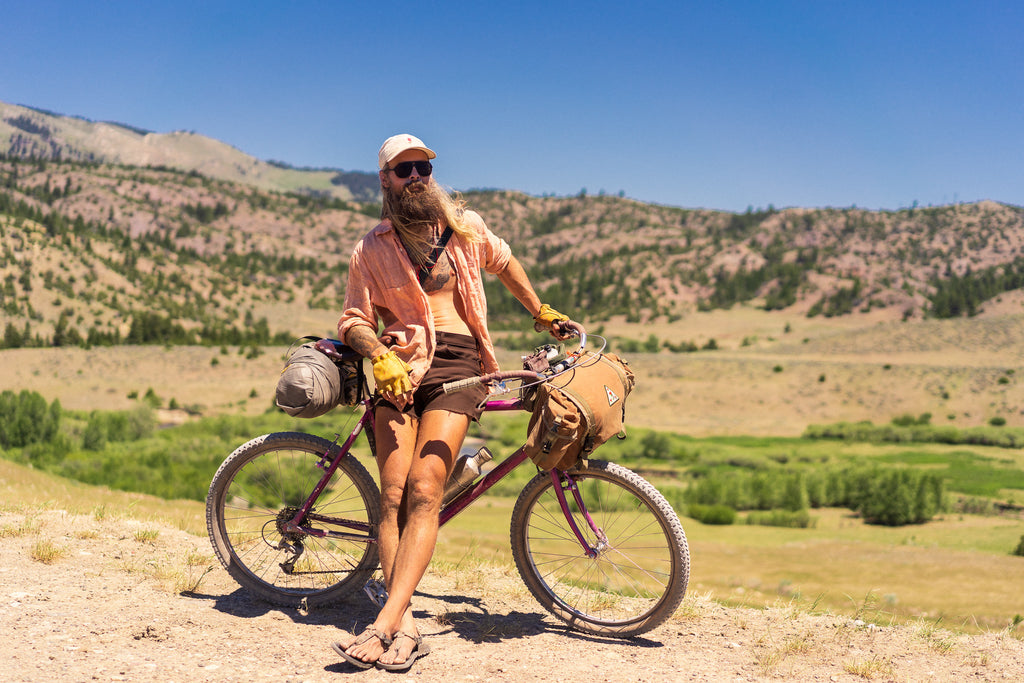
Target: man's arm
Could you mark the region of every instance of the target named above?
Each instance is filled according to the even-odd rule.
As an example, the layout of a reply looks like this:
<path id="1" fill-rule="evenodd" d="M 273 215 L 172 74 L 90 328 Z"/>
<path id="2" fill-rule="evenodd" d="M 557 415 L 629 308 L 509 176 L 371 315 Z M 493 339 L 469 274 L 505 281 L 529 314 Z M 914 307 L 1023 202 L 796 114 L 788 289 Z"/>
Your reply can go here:
<path id="1" fill-rule="evenodd" d="M 350 328 L 345 337 L 345 343 L 351 348 L 366 358 L 372 359 L 387 353 L 388 348 L 380 342 L 373 330 L 369 327 L 360 324 Z"/>
<path id="2" fill-rule="evenodd" d="M 505 270 L 496 275 L 502 283 L 526 308 L 531 316 L 535 316 L 540 312 L 541 302 L 521 264 L 515 256 L 511 256 Z"/>

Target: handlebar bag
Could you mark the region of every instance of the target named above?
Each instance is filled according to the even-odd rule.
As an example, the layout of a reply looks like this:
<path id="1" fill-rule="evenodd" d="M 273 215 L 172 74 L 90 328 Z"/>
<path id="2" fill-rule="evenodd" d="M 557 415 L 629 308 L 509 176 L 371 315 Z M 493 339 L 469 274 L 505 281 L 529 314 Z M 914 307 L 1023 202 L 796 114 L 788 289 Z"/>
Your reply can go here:
<path id="1" fill-rule="evenodd" d="M 292 417 L 311 418 L 321 416 L 340 404 L 355 405 L 360 399 L 360 363 L 347 361 L 343 362 L 335 361 L 316 347 L 315 342 L 300 345 L 288 359 L 277 383 L 275 399 L 276 405 Z M 317 341 L 318 337 L 305 337 Z"/>
<path id="2" fill-rule="evenodd" d="M 613 354 L 585 353 L 570 370 L 534 388 L 523 399 L 524 406 L 532 412 L 525 449 L 532 461 L 543 470 L 554 468 L 565 470 L 572 467 L 613 436 L 624 437 L 625 402 L 635 383 L 634 374 L 625 361 Z"/>

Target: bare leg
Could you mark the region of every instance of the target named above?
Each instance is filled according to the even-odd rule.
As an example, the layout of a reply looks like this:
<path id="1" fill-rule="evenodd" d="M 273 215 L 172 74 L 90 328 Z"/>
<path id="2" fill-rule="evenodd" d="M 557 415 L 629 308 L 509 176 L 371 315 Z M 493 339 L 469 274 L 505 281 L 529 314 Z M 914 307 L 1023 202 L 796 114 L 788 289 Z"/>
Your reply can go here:
<path id="1" fill-rule="evenodd" d="M 411 598 L 431 559 L 437 539 L 439 510 L 445 482 L 468 429 L 470 417 L 446 411 L 432 411 L 425 413 L 419 423 L 388 408 L 381 408 L 377 415 L 378 464 L 381 472 L 382 509 L 379 545 L 381 564 L 390 596 L 372 626 L 391 636 L 400 630 L 415 635 L 416 631 L 410 608 Z M 404 662 L 413 646 L 412 640 L 402 639 L 385 655 L 379 640 L 373 639 L 364 644 L 350 647 L 347 653 L 366 661 Z"/>
<path id="2" fill-rule="evenodd" d="M 418 420 L 387 406 L 381 406 L 376 413 L 377 462 L 380 475 L 381 503 L 381 519 L 378 534 L 378 549 L 385 584 L 390 590 L 393 567 L 399 544 L 401 531 L 406 521 L 405 501 L 407 484 L 417 444 Z"/>

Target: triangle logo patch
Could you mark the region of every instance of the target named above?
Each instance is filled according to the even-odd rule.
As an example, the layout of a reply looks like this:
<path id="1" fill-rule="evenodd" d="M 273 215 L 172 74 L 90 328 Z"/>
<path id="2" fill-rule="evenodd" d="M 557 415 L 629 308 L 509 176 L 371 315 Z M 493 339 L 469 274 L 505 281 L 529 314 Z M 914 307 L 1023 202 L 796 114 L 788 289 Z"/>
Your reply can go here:
<path id="1" fill-rule="evenodd" d="M 620 397 L 614 393 L 612 389 L 606 385 L 604 385 L 604 388 L 608 402 L 608 406 L 612 406 L 620 400 Z"/>

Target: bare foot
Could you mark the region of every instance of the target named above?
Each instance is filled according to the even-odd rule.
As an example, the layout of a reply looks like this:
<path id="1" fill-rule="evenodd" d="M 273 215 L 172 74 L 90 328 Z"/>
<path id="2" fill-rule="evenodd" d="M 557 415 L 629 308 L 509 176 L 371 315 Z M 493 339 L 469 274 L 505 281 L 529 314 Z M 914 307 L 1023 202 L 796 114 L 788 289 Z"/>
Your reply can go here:
<path id="1" fill-rule="evenodd" d="M 386 651 L 391 644 L 391 639 L 382 631 L 371 625 L 366 628 L 362 633 L 347 640 L 335 643 L 333 647 L 342 657 L 351 663 L 366 668 L 373 665 Z"/>
<path id="2" fill-rule="evenodd" d="M 410 605 L 403 614 L 399 628 L 393 637 L 393 642 L 386 652 L 379 656 L 379 661 L 383 664 L 393 664 L 405 662 L 417 645 L 416 639 L 419 635 Z"/>
<path id="3" fill-rule="evenodd" d="M 414 632 L 410 634 L 403 631 L 400 631 L 395 634 L 391 647 L 379 656 L 377 661 L 382 664 L 397 664 L 406 662 L 412 654 L 419 644 L 420 640 L 418 633 Z"/>

